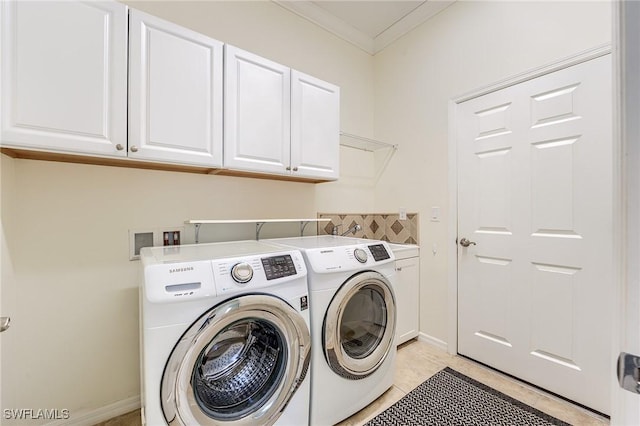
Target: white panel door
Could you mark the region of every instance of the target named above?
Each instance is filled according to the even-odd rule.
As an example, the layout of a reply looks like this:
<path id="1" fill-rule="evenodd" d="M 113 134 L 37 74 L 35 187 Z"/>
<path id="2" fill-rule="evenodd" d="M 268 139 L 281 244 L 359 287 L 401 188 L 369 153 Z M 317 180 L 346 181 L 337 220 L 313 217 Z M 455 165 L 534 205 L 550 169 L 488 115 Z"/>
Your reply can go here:
<path id="1" fill-rule="evenodd" d="M 336 86 L 292 69 L 291 74 L 292 89 L 291 114 L 291 167 L 294 175 L 308 177 L 316 177 L 326 179 L 337 179 L 339 175 L 340 99 L 340 89 Z"/>
<path id="2" fill-rule="evenodd" d="M 284 66 L 229 45 L 225 45 L 225 95 L 224 104 L 225 108 L 224 163 L 227 168 L 271 173 L 290 174 L 290 108 L 291 102 L 290 69 Z"/>
<path id="3" fill-rule="evenodd" d="M 611 61 L 608 55 L 459 104 L 456 113 L 458 136 L 458 236 L 475 242 L 467 247 L 458 246 L 458 352 L 604 413 L 610 412 L 611 327 L 612 263 L 612 164 Z"/>
<path id="4" fill-rule="evenodd" d="M 129 94 L 129 157 L 134 158 L 186 164 L 213 166 L 222 166 L 223 43 L 177 25 L 135 10 L 131 10 L 129 28 L 130 33 Z"/>
<path id="5" fill-rule="evenodd" d="M 127 73 L 127 7 L 117 2 L 35 1 L 4 1 L 0 3 L 1 17 L 2 56 L 1 133 L 2 145 L 36 149 L 124 156 L 126 143 Z"/>

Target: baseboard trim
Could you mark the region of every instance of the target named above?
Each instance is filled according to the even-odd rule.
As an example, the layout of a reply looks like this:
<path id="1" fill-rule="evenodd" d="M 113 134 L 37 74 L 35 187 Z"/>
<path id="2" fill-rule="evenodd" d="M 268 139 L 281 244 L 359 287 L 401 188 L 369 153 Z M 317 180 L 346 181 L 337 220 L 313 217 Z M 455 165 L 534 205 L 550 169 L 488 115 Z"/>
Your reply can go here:
<path id="1" fill-rule="evenodd" d="M 92 410 L 80 410 L 76 411 L 70 410 L 70 419 L 58 420 L 46 424 L 46 426 L 92 426 L 110 419 L 116 417 L 126 414 L 141 407 L 140 396 L 138 395 Z"/>
<path id="2" fill-rule="evenodd" d="M 448 347 L 447 342 L 446 342 L 442 340 L 426 334 L 422 332 L 420 332 L 418 336 L 418 340 L 424 342 L 444 351 L 448 351 Z"/>

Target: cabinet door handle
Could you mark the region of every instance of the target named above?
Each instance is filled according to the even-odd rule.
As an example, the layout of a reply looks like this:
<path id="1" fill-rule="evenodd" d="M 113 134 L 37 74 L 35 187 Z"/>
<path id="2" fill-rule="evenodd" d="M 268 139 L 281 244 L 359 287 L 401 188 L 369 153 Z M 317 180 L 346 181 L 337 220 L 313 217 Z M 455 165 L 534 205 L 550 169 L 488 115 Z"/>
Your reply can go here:
<path id="1" fill-rule="evenodd" d="M 398 267 L 400 268 L 396 268 L 396 271 L 402 271 L 402 267 Z"/>
<path id="2" fill-rule="evenodd" d="M 298 171 L 298 167 L 294 167 L 293 170 L 294 172 Z"/>
<path id="3" fill-rule="evenodd" d="M 121 144 L 118 144 L 117 143 L 116 148 L 118 151 L 122 151 L 124 148 L 125 147 Z"/>
<path id="4" fill-rule="evenodd" d="M 286 169 L 287 171 L 291 171 L 291 167 L 289 166 L 287 166 Z"/>
<path id="5" fill-rule="evenodd" d="M 134 152 L 138 152 L 138 147 L 134 145 L 130 147 L 130 151 L 136 153 Z"/>

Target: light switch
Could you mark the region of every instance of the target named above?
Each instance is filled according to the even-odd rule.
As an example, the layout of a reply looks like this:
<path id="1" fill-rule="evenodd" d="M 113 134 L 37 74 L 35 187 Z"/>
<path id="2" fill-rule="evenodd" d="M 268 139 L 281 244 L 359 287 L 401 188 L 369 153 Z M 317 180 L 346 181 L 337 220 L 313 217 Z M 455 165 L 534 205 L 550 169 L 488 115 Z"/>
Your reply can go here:
<path id="1" fill-rule="evenodd" d="M 436 206 L 432 207 L 431 208 L 431 221 L 435 222 L 439 222 L 440 220 L 440 207 Z"/>

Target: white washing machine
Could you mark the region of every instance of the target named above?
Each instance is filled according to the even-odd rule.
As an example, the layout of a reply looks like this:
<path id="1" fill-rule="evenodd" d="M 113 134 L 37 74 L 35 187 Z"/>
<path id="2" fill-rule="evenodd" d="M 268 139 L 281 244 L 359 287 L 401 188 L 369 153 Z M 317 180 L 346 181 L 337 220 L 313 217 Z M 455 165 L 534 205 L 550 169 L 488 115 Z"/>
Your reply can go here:
<path id="1" fill-rule="evenodd" d="M 332 425 L 348 417 L 368 405 L 392 386 L 395 372 L 396 345 L 394 344 L 396 315 L 396 306 L 394 292 L 395 258 L 387 242 L 331 236 L 314 236 L 269 240 L 285 247 L 301 249 L 307 265 L 311 318 L 312 353 L 311 370 L 311 399 L 310 422 L 311 426 Z"/>
<path id="2" fill-rule="evenodd" d="M 141 250 L 143 273 L 140 298 L 141 334 L 142 423 L 153 426 L 163 425 L 308 425 L 310 380 L 307 373 L 311 356 L 310 319 L 308 304 L 307 271 L 301 253 L 297 250 L 257 241 L 242 241 L 188 246 L 147 248 Z"/>

